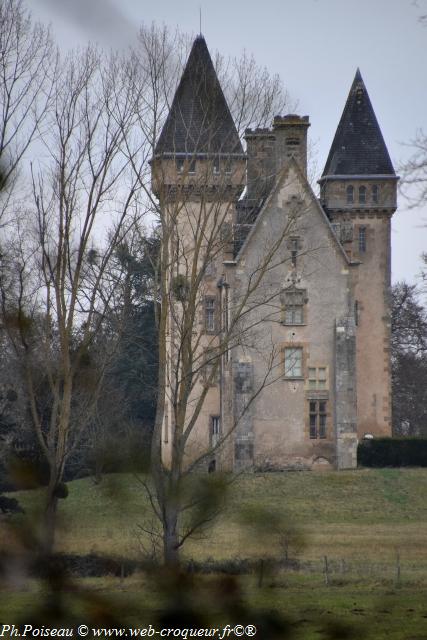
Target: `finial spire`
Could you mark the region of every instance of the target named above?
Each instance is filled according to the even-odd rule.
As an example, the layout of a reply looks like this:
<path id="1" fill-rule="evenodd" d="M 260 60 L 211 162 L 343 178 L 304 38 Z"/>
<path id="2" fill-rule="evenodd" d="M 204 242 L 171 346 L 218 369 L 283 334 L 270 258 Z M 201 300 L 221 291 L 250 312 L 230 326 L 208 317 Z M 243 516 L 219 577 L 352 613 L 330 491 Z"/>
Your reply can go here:
<path id="1" fill-rule="evenodd" d="M 199 5 L 199 34 L 201 37 L 202 33 L 202 14 L 201 5 Z"/>

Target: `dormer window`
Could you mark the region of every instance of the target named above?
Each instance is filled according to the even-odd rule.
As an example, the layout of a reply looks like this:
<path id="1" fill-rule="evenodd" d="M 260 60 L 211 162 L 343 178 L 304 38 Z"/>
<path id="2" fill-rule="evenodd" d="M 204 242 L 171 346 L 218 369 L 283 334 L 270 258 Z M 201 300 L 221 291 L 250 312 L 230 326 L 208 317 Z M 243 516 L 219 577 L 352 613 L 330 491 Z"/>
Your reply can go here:
<path id="1" fill-rule="evenodd" d="M 363 186 L 363 185 L 359 187 L 359 204 L 366 204 L 366 186 Z"/>
<path id="2" fill-rule="evenodd" d="M 348 185 L 346 189 L 346 198 L 347 204 L 353 204 L 354 200 L 354 188 L 352 185 Z"/>
<path id="3" fill-rule="evenodd" d="M 379 186 L 377 185 L 372 185 L 372 202 L 376 204 L 379 202 Z"/>

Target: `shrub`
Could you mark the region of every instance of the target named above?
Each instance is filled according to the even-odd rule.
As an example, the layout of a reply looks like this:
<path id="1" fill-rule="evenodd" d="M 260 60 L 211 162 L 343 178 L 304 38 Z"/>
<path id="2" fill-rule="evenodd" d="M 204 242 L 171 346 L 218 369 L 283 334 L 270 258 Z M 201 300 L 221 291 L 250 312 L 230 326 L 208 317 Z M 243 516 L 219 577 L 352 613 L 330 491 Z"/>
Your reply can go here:
<path id="1" fill-rule="evenodd" d="M 419 438 L 379 438 L 360 441 L 358 447 L 358 465 L 368 467 L 405 467 L 410 466 L 423 467 L 427 467 L 427 439 Z"/>

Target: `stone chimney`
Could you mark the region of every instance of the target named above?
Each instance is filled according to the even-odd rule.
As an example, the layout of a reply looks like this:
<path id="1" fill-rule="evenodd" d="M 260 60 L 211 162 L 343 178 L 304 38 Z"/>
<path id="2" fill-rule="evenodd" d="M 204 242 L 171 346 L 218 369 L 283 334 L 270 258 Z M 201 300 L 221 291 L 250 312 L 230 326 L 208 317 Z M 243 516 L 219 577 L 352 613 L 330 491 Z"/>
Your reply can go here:
<path id="1" fill-rule="evenodd" d="M 282 167 L 286 164 L 287 160 L 292 157 L 296 159 L 305 176 L 307 175 L 307 130 L 310 125 L 308 116 L 300 116 L 293 114 L 289 114 L 284 116 L 275 116 L 273 123 L 273 131 L 276 139 L 275 144 L 276 170 L 280 171 Z"/>
<path id="2" fill-rule="evenodd" d="M 262 198 L 271 188 L 276 174 L 275 145 L 275 135 L 269 128 L 258 128 L 253 130 L 248 128 L 245 132 L 245 138 L 247 145 L 247 198 Z"/>

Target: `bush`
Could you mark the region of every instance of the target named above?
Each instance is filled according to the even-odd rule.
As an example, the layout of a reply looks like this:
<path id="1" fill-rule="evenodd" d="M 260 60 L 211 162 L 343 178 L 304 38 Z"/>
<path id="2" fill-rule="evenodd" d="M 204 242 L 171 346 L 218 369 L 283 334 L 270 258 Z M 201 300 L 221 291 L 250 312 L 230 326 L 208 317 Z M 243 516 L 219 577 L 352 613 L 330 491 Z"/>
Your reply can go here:
<path id="1" fill-rule="evenodd" d="M 360 441 L 358 447 L 358 466 L 373 467 L 405 467 L 409 466 L 422 467 L 427 467 L 427 439 L 419 438 L 380 438 Z"/>

